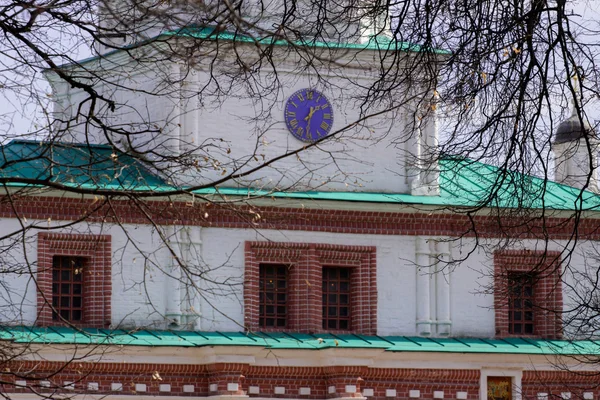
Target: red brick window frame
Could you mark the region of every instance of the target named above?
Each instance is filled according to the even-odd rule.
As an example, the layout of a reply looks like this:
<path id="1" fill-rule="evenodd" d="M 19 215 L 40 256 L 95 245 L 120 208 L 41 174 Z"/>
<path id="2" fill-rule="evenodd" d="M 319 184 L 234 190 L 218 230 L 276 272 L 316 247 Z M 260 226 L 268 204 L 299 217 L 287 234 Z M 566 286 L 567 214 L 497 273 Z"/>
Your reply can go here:
<path id="1" fill-rule="evenodd" d="M 376 247 L 367 246 L 355 246 L 301 243 L 245 242 L 244 306 L 245 326 L 248 331 L 282 331 L 312 333 L 330 332 L 335 333 L 355 333 L 375 336 L 377 328 Z M 288 269 L 288 319 L 286 328 L 262 328 L 259 323 L 259 272 L 261 264 L 287 265 Z M 322 295 L 323 267 L 339 267 L 351 269 L 351 289 L 350 293 L 351 309 L 350 330 L 323 330 Z"/>
<path id="2" fill-rule="evenodd" d="M 506 250 L 494 252 L 494 298 L 496 337 L 535 337 L 549 339 L 560 339 L 562 335 L 561 313 L 563 304 L 560 258 L 560 252 L 548 251 Z M 525 274 L 530 277 L 533 288 L 533 333 L 511 333 L 509 313 L 514 294 L 509 285 L 510 278 L 519 274 Z"/>
<path id="3" fill-rule="evenodd" d="M 43 326 L 60 325 L 65 323 L 60 320 L 52 320 L 52 305 L 53 261 L 56 256 L 75 257 L 83 259 L 83 319 L 79 321 L 73 321 L 72 324 L 81 327 L 96 327 L 100 328 L 109 327 L 111 320 L 111 237 L 107 235 L 96 235 L 49 233 L 44 232 L 38 234 L 37 275 L 37 303 L 38 315 L 37 324 Z"/>

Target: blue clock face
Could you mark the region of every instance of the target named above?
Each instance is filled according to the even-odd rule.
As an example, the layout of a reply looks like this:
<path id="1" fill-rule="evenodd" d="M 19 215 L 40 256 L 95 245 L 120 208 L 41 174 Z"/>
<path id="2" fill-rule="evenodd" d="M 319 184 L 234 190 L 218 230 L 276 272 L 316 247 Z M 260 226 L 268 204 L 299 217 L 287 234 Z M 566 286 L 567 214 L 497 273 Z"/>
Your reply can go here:
<path id="1" fill-rule="evenodd" d="M 287 101 L 285 108 L 285 119 L 288 130 L 298 139 L 307 142 L 313 142 L 322 138 L 328 135 L 333 125 L 333 113 L 331 105 L 322 93 L 313 89 L 301 89 L 291 95 Z"/>

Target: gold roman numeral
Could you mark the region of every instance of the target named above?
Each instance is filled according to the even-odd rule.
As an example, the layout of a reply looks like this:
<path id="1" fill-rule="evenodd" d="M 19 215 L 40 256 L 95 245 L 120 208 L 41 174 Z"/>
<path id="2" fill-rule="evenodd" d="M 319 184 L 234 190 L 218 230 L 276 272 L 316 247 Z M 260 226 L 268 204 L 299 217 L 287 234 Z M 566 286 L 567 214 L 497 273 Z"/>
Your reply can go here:
<path id="1" fill-rule="evenodd" d="M 296 116 L 296 112 L 288 111 L 286 112 L 288 113 L 286 113 L 288 117 L 292 117 L 295 118 Z"/>
<path id="2" fill-rule="evenodd" d="M 331 120 L 331 114 L 329 113 L 324 113 L 323 118 L 326 120 Z"/>
<path id="3" fill-rule="evenodd" d="M 320 124 L 320 128 L 326 131 L 329 127 L 329 124 L 325 121 L 324 121 Z"/>
<path id="4" fill-rule="evenodd" d="M 305 100 L 301 93 L 298 93 L 297 98 L 298 96 L 299 101 L 303 101 Z"/>
<path id="5" fill-rule="evenodd" d="M 290 125 L 294 130 L 297 127 L 298 123 L 299 122 L 295 119 L 293 119 L 290 121 Z"/>
<path id="6" fill-rule="evenodd" d="M 297 104 L 290 100 L 290 103 L 296 108 L 297 108 Z"/>
<path id="7" fill-rule="evenodd" d="M 330 106 L 328 105 L 330 104 L 326 103 L 322 106 L 321 105 L 321 110 L 325 110 L 326 109 Z"/>
<path id="8" fill-rule="evenodd" d="M 314 92 L 310 91 L 308 92 L 307 93 L 307 98 L 308 100 L 312 100 L 314 95 Z"/>
<path id="9" fill-rule="evenodd" d="M 297 127 L 296 133 L 298 136 L 302 136 L 303 130 L 302 126 L 301 128 L 300 126 L 298 129 Z"/>

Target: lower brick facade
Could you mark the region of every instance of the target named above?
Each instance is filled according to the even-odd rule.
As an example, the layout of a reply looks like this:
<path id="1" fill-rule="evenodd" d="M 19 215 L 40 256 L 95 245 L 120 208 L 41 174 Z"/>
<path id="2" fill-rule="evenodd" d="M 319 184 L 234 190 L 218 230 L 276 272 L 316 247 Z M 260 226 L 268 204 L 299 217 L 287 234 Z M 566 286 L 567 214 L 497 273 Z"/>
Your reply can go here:
<path id="1" fill-rule="evenodd" d="M 219 363 L 204 365 L 113 363 L 91 363 L 73 362 L 65 365 L 60 363 L 27 361 L 18 363 L 0 373 L 0 391 L 6 393 L 30 393 L 34 392 L 61 394 L 88 393 L 102 395 L 144 395 L 198 397 L 224 395 L 228 396 L 245 395 L 263 398 L 300 399 L 371 398 L 376 400 L 413 398 L 474 400 L 480 398 L 480 371 L 476 369 L 371 368 L 358 366 L 308 367 L 278 367 L 256 366 L 239 363 Z M 600 376 L 595 373 L 555 371 L 523 371 L 521 393 L 523 400 L 538 400 L 546 394 L 548 399 L 565 399 L 568 395 L 572 399 L 591 399 L 600 397 Z"/>

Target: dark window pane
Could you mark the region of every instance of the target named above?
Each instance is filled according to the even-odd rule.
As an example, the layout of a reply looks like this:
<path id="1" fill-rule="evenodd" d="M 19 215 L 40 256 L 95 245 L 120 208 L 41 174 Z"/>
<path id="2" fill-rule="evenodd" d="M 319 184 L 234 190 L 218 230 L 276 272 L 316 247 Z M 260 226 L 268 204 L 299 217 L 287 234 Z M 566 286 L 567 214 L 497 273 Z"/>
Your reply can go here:
<path id="1" fill-rule="evenodd" d="M 534 290 L 533 283 L 535 280 L 533 275 L 529 273 L 515 272 L 508 274 L 508 284 L 510 288 L 508 303 L 510 307 L 508 313 L 509 333 L 514 334 L 533 334 L 535 329 L 533 321 L 535 321 L 534 308 L 534 300 L 533 296 Z"/>
<path id="2" fill-rule="evenodd" d="M 522 313 L 518 311 L 515 311 L 513 314 L 513 319 L 516 321 L 521 321 L 522 319 Z"/>
<path id="3" fill-rule="evenodd" d="M 52 281 L 53 294 L 52 304 L 56 311 L 53 319 L 61 318 L 67 321 L 83 321 L 83 313 L 82 309 L 83 305 L 83 270 L 85 259 L 80 257 L 58 256 L 53 256 L 53 283 Z"/>
<path id="4" fill-rule="evenodd" d="M 350 296 L 349 292 L 351 275 L 351 269 L 338 267 L 324 267 L 322 272 L 323 280 L 323 294 L 322 298 L 323 304 L 323 329 L 350 329 L 350 325 L 351 311 L 349 306 L 350 302 Z"/>
<path id="5" fill-rule="evenodd" d="M 520 298 L 515 300 L 514 300 L 513 304 L 513 308 L 518 309 L 522 308 L 522 303 Z"/>
<path id="6" fill-rule="evenodd" d="M 259 267 L 259 326 L 264 327 L 277 327 L 284 328 L 287 324 L 287 298 L 288 276 L 288 269 L 286 266 L 278 265 L 261 264 Z"/>

